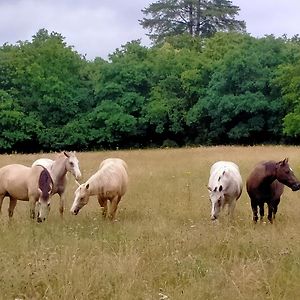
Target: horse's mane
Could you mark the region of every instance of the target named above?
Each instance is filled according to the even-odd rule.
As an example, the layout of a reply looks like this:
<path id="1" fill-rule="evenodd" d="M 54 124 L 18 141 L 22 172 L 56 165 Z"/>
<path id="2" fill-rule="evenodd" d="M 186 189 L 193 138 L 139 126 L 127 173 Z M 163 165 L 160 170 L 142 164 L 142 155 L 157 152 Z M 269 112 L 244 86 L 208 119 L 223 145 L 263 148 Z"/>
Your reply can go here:
<path id="1" fill-rule="evenodd" d="M 42 198 L 44 199 L 48 199 L 49 195 L 50 190 L 51 191 L 53 184 L 52 178 L 51 177 L 47 169 L 45 168 L 44 167 L 40 175 L 39 180 L 39 188 L 41 189 L 42 193 Z"/>
<path id="2" fill-rule="evenodd" d="M 66 157 L 63 152 L 59 152 L 61 153 L 55 153 L 54 161 L 55 160 L 59 158 L 65 158 Z"/>
<path id="3" fill-rule="evenodd" d="M 265 161 L 261 163 L 265 166 L 265 167 L 267 171 L 271 171 L 275 168 L 276 164 L 276 162 L 271 160 L 272 161 Z"/>

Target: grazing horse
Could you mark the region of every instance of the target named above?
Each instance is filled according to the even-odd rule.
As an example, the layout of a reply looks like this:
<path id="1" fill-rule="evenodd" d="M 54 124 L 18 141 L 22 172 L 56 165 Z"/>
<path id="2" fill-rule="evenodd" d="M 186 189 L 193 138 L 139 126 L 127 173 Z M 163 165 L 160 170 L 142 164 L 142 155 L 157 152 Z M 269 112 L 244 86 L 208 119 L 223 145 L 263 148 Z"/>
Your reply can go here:
<path id="1" fill-rule="evenodd" d="M 259 206 L 260 219 L 262 220 L 264 216 L 264 203 L 267 203 L 268 207 L 268 219 L 270 223 L 273 223 L 281 196 L 284 190 L 284 184 L 293 190 L 291 191 L 296 191 L 300 189 L 300 183 L 294 174 L 288 163 L 288 158 L 278 162 L 272 161 L 266 161 L 258 163 L 248 177 L 246 184 L 247 191 L 251 200 L 251 206 L 253 213 L 253 221 L 256 223 L 258 219 L 258 208 Z"/>
<path id="2" fill-rule="evenodd" d="M 108 216 L 111 220 L 114 220 L 118 204 L 125 193 L 127 189 L 128 179 L 127 169 L 127 165 L 122 159 L 116 158 L 110 158 L 105 160 L 100 164 L 99 169 L 96 173 L 89 178 L 85 183 L 80 185 L 75 192 L 75 198 L 72 206 L 70 211 L 75 215 L 77 215 L 81 208 L 88 203 L 90 195 L 97 195 L 99 204 L 103 209 L 103 217 L 106 217 L 108 208 L 108 202 L 110 203 L 109 207 Z"/>
<path id="3" fill-rule="evenodd" d="M 65 195 L 64 194 L 66 186 L 67 181 L 67 177 L 66 175 L 69 171 L 75 178 L 77 180 L 81 178 L 81 172 L 79 166 L 79 162 L 74 152 L 66 152 L 66 151 L 59 154 L 57 158 L 54 160 L 43 158 L 37 160 L 31 165 L 34 166 L 38 165 L 42 166 L 48 170 L 52 178 L 53 182 L 53 187 L 51 195 L 58 193 L 60 197 L 60 205 L 59 207 L 60 215 L 63 216 L 65 199 Z"/>
<path id="4" fill-rule="evenodd" d="M 36 205 L 38 212 L 37 221 L 40 222 L 47 218 L 50 208 L 50 201 L 49 197 L 51 193 L 52 185 L 52 180 L 48 171 L 41 166 L 28 167 L 20 164 L 11 164 L 0 168 L 0 212 L 4 197 L 7 196 L 10 198 L 10 202 L 8 212 L 10 219 L 13 215 L 13 212 L 17 202 L 16 200 L 29 201 L 30 207 L 30 214 L 31 218 L 35 219 L 35 211 Z"/>
<path id="5" fill-rule="evenodd" d="M 242 192 L 242 179 L 239 171 L 239 167 L 235 163 L 226 161 L 218 161 L 212 165 L 210 172 L 210 176 L 208 184 L 209 195 L 212 207 L 211 214 L 211 220 L 216 220 L 218 217 L 221 210 L 227 203 L 228 207 L 228 213 L 232 218 L 236 202 L 239 198 Z"/>

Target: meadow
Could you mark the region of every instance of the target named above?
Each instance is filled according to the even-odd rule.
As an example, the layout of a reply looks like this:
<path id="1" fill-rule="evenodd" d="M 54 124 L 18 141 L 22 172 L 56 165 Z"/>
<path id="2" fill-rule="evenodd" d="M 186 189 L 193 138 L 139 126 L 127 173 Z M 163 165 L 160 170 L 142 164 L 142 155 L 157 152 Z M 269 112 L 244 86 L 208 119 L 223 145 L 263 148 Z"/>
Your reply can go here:
<path id="1" fill-rule="evenodd" d="M 254 225 L 248 196 L 245 187 L 245 180 L 255 164 L 261 160 L 281 160 L 287 156 L 297 177 L 300 178 L 300 164 L 299 147 L 272 146 L 240 147 L 221 146 L 215 147 L 77 153 L 83 175 L 82 182 L 88 179 L 97 169 L 100 162 L 106 157 L 121 157 L 128 163 L 130 180 L 127 193 L 119 206 L 116 223 L 103 220 L 97 200 L 94 196 L 76 217 L 69 213 L 76 185 L 73 177 L 69 176 L 66 208 L 64 218 L 60 218 L 58 208 L 58 196 L 53 196 L 49 218 L 44 224 L 30 220 L 28 202 L 18 201 L 13 218 L 9 220 L 7 215 L 8 199 L 4 199 L 0 221 L 0 299 L 167 299 L 300 299 L 300 194 L 285 188 L 274 224 L 265 222 Z M 210 221 L 210 204 L 206 187 L 210 167 L 216 160 L 230 160 L 238 163 L 244 182 L 244 190 L 237 204 L 233 221 L 228 219 L 225 211 L 217 224 Z M 54 154 L 37 154 L 23 155 L 0 155 L 0 166 L 15 162 L 30 165 L 38 157 L 54 158 Z"/>

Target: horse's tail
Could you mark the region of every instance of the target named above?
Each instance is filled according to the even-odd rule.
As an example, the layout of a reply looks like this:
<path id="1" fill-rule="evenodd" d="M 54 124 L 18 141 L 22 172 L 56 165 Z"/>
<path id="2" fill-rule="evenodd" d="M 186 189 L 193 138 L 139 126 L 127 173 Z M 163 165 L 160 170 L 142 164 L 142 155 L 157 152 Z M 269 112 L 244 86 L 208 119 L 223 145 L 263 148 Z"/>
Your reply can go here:
<path id="1" fill-rule="evenodd" d="M 47 200 L 52 190 L 53 184 L 53 182 L 50 174 L 46 168 L 43 168 L 42 172 L 40 173 L 39 182 L 39 188 L 41 189 L 42 193 L 42 198 Z"/>

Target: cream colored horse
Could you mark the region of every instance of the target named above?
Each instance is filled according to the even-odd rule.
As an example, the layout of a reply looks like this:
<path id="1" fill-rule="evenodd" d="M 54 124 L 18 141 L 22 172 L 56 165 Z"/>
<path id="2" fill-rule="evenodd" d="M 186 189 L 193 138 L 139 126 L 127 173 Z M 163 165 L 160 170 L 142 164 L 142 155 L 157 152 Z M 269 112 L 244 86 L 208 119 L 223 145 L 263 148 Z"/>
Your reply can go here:
<path id="1" fill-rule="evenodd" d="M 127 165 L 122 159 L 116 158 L 110 158 L 105 160 L 101 163 L 98 171 L 88 179 L 85 183 L 80 185 L 75 192 L 75 198 L 72 206 L 70 212 L 77 215 L 81 208 L 88 203 L 90 196 L 96 195 L 98 199 L 99 204 L 103 209 L 103 214 L 104 218 L 108 214 L 109 219 L 114 220 L 118 204 L 125 193 L 127 189 L 128 182 Z M 108 201 L 110 205 L 108 209 Z"/>
<path id="2" fill-rule="evenodd" d="M 81 178 L 81 172 L 79 166 L 79 162 L 76 156 L 75 152 L 69 152 L 63 151 L 65 152 L 60 153 L 55 160 L 44 158 L 39 159 L 35 161 L 32 165 L 33 167 L 39 165 L 45 167 L 49 172 L 52 178 L 53 182 L 53 187 L 51 195 L 58 193 L 60 197 L 60 204 L 59 209 L 61 216 L 63 216 L 65 201 L 65 190 L 67 182 L 67 178 L 66 175 L 69 171 L 75 178 L 77 180 Z"/>
<path id="3" fill-rule="evenodd" d="M 38 211 L 38 216 L 37 220 L 39 221 L 45 220 L 48 215 L 50 208 L 50 203 L 49 196 L 51 192 L 52 182 L 49 172 L 40 166 L 29 167 L 19 164 L 11 164 L 0 168 L 0 212 L 4 197 L 9 196 L 10 200 L 8 211 L 10 219 L 13 215 L 14 209 L 18 200 L 29 201 L 30 207 L 30 214 L 31 218 L 35 219 L 35 208 L 37 205 Z"/>

